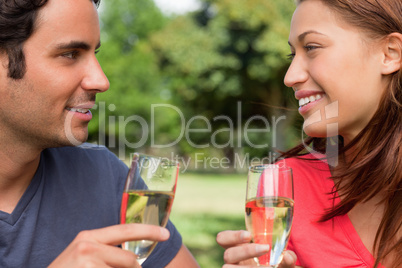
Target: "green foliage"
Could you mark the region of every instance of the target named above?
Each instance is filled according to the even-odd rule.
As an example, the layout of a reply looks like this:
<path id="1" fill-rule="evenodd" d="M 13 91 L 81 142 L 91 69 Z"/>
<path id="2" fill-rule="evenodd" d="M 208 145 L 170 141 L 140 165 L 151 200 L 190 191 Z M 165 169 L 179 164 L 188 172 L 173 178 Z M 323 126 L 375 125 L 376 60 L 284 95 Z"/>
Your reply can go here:
<path id="1" fill-rule="evenodd" d="M 105 141 L 107 145 L 114 143 L 123 142 L 133 144 L 139 142 L 146 133 L 144 127 L 132 117 L 138 116 L 144 119 L 147 125 L 151 122 L 152 104 L 168 102 L 170 94 L 169 89 L 163 89 L 162 80 L 157 58 L 149 43 L 149 36 L 154 32 L 159 30 L 164 26 L 166 19 L 155 5 L 152 0 L 116 0 L 112 1 L 104 1 L 101 13 L 102 37 L 102 49 L 98 57 L 105 73 L 109 79 L 111 86 L 108 92 L 98 95 L 98 101 L 106 103 L 104 111 L 99 111 L 98 117 L 95 117 L 90 129 L 90 138 L 96 139 L 102 124 L 107 126 L 104 130 L 106 136 Z M 167 120 L 172 123 L 167 127 L 166 125 L 156 126 L 155 133 L 173 129 L 174 120 Z M 149 139 L 147 135 L 147 141 L 144 146 L 149 146 Z M 165 114 L 163 118 L 170 118 Z M 155 115 L 156 119 L 161 116 Z M 154 119 L 159 122 L 163 120 Z"/>
<path id="2" fill-rule="evenodd" d="M 244 216 L 241 214 L 234 216 L 210 214 L 203 214 L 191 213 L 193 214 L 177 215 L 173 220 L 183 237 L 183 241 L 194 256 L 201 267 L 209 267 L 213 268 L 222 267 L 224 263 L 223 258 L 224 249 L 216 243 L 216 235 L 223 230 L 237 230 L 244 229 Z"/>
<path id="3" fill-rule="evenodd" d="M 114 0 L 112 1 L 106 1 L 102 2 L 101 19 L 102 32 L 106 35 L 102 37 L 104 40 L 106 36 L 106 41 L 112 40 L 112 42 L 117 43 L 128 52 L 138 40 L 146 40 L 150 34 L 161 29 L 163 26 L 166 20 L 158 8 L 157 8 L 152 0 Z"/>
<path id="4" fill-rule="evenodd" d="M 193 13 L 187 16 L 179 17 L 169 23 L 164 29 L 153 35 L 152 40 L 153 47 L 159 52 L 167 78 L 173 80 L 171 86 L 175 88 L 188 100 L 194 100 L 205 92 L 217 91 L 217 97 L 226 97 L 232 95 L 238 95 L 251 89 L 242 86 L 247 85 L 247 82 L 256 81 L 262 83 L 277 79 L 276 74 L 287 65 L 286 55 L 289 50 L 287 46 L 288 26 L 292 12 L 292 0 L 273 1 L 259 0 L 237 1 L 221 0 L 207 3 L 201 11 Z M 185 93 L 183 88 L 195 90 L 194 94 Z M 184 78 L 185 83 L 178 83 L 176 79 Z"/>
<path id="5" fill-rule="evenodd" d="M 219 246 L 216 241 L 216 235 L 220 232 L 226 230 L 245 230 L 244 208 L 246 187 L 246 173 L 242 174 L 229 174 L 225 175 L 217 174 L 195 174 L 187 173 L 180 173 L 176 193 L 170 218 L 182 235 L 183 241 L 192 253 L 200 265 L 200 267 L 211 268 L 222 267 L 223 263 L 223 255 L 224 249 Z"/>
<path id="6" fill-rule="evenodd" d="M 294 132 L 289 126 L 293 124 L 293 114 L 278 108 L 293 106 L 289 101 L 290 90 L 283 85 L 283 78 L 289 63 L 285 56 L 290 52 L 287 43 L 290 20 L 294 7 L 293 0 L 270 1 L 264 0 L 204 0 L 199 11 L 169 18 L 162 14 L 151 0 L 115 0 L 102 2 L 101 15 L 102 47 L 99 60 L 111 84 L 110 90 L 98 97 L 106 111 L 99 110 L 100 117 L 95 117 L 90 129 L 90 139 L 96 140 L 99 135 L 98 131 L 104 132 L 106 145 L 115 144 L 122 140 L 132 144 L 143 138 L 147 141 L 138 150 L 155 150 L 151 146 L 153 142 L 160 144 L 179 142 L 167 149 L 188 157 L 198 153 L 200 149 L 192 144 L 205 144 L 202 153 L 232 157 L 235 152 L 240 151 L 257 156 L 264 156 L 274 147 L 285 149 Z M 271 124 L 266 132 L 252 133 L 247 137 L 241 131 L 248 120 L 255 115 L 267 117 Z M 190 127 L 206 129 L 202 117 L 210 123 L 212 128 L 202 133 L 190 133 L 187 138 L 182 135 L 188 121 L 195 118 Z M 271 118 L 277 118 L 284 114 L 287 118 L 279 124 L 274 134 Z M 249 128 L 263 128 L 267 125 L 260 120 L 255 120 L 249 123 Z M 140 116 L 151 129 L 145 131 L 142 125 L 134 120 L 133 116 Z M 246 142 L 248 138 L 255 144 L 269 144 L 263 148 L 257 148 Z M 151 109 L 159 104 L 166 105 L 156 110 Z M 278 144 L 268 143 L 274 136 Z M 212 139 L 220 146 L 212 146 Z"/>
<path id="7" fill-rule="evenodd" d="M 176 93 L 174 101 L 181 108 L 185 107 L 185 113 L 206 116 L 212 123 L 214 130 L 227 126 L 224 121 L 214 122 L 213 117 L 219 115 L 226 115 L 235 122 L 239 119 L 236 107 L 238 101 L 242 101 L 243 109 L 241 115 L 243 122 L 255 115 L 269 116 L 282 114 L 277 109 L 270 108 L 270 105 L 285 107 L 289 105 L 282 80 L 289 63 L 285 56 L 290 52 L 287 43 L 289 24 L 294 5 L 292 0 L 273 1 L 259 0 L 236 1 L 222 0 L 205 2 L 202 10 L 176 18 L 170 22 L 160 31 L 154 34 L 151 39 L 152 46 L 157 52 L 160 59 L 164 77 L 169 88 Z M 255 154 L 263 155 L 267 153 L 268 148 L 256 149 L 251 146 L 247 149 Z M 267 133 L 259 138 L 266 139 L 277 133 Z M 198 139 L 199 143 L 203 143 L 203 139 Z M 242 126 L 236 125 L 236 129 Z M 286 143 L 285 138 L 281 142 Z"/>

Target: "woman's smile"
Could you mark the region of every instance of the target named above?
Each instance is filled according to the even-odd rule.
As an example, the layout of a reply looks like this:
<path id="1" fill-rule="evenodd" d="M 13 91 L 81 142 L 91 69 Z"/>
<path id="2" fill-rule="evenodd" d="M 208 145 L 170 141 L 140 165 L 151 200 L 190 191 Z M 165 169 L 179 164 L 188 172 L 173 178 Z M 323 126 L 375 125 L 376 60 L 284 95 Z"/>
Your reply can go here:
<path id="1" fill-rule="evenodd" d="M 292 58 L 292 62 L 285 77 L 285 84 L 289 87 L 296 89 L 295 97 L 299 102 L 299 112 L 305 120 L 317 123 L 304 125 L 304 130 L 307 135 L 314 137 L 325 137 L 329 135 L 327 128 L 328 122 L 323 119 L 327 113 L 336 114 L 336 118 L 331 117 L 331 123 L 338 122 L 339 134 L 347 140 L 352 140 L 368 124 L 379 104 L 381 96 L 386 86 L 383 82 L 380 71 L 381 57 L 381 48 L 366 44 L 362 40 L 362 33 L 351 27 L 344 24 L 320 1 L 306 1 L 298 5 L 292 20 L 289 38 L 289 42 Z M 314 115 L 314 119 L 318 119 L 320 113 L 323 120 L 311 120 L 310 116 Z M 331 111 L 335 101 L 337 110 Z"/>
<path id="2" fill-rule="evenodd" d="M 325 93 L 321 92 L 311 91 L 296 91 L 295 94 L 296 99 L 299 101 L 299 114 L 304 115 L 307 111 L 311 109 L 324 97 Z"/>

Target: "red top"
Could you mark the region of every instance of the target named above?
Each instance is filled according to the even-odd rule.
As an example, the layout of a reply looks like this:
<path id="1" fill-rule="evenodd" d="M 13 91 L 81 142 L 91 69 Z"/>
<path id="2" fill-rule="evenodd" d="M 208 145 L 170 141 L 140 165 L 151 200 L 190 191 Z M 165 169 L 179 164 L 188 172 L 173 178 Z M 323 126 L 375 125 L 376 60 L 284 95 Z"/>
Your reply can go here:
<path id="1" fill-rule="evenodd" d="M 328 164 L 323 160 L 310 161 L 292 158 L 293 159 L 286 159 L 286 165 L 292 168 L 294 181 L 294 217 L 288 249 L 294 251 L 298 258 L 297 265 L 312 268 L 334 268 L 347 267 L 362 268 L 373 267 L 375 262 L 374 258 L 364 245 L 349 218 L 348 215 L 339 216 L 326 222 L 318 222 L 320 216 L 324 214 L 325 210 L 340 202 L 339 196 L 334 201 L 330 193 L 335 183 L 330 179 L 331 175 Z M 306 158 L 312 158 L 311 154 L 306 156 Z M 386 268 L 380 264 L 379 267 Z"/>

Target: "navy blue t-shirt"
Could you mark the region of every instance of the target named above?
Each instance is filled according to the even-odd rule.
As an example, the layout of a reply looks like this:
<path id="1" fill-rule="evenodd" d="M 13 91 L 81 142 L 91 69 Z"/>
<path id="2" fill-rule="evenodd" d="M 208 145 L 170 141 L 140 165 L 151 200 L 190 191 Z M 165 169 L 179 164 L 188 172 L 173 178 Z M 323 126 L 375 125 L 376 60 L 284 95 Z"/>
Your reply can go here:
<path id="1" fill-rule="evenodd" d="M 120 204 L 125 181 L 128 171 L 128 167 L 106 148 L 86 144 L 82 146 L 45 149 L 42 153 L 40 163 L 35 175 L 26 191 L 11 214 L 0 211 L 0 267 L 14 268 L 46 267 L 64 250 L 80 231 L 101 228 L 119 223 Z M 160 242 L 146 262 L 143 263 L 143 267 L 155 268 L 164 267 L 174 258 L 182 244 L 181 236 L 170 221 L 167 227 L 170 232 L 170 239 L 164 242 Z"/>

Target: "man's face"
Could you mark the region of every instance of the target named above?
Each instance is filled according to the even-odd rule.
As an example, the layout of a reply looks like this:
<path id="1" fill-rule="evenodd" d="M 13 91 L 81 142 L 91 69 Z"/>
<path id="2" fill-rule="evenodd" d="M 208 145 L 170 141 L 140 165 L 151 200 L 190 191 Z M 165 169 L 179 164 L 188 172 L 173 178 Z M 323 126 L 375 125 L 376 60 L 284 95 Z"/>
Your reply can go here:
<path id="1" fill-rule="evenodd" d="M 98 15 L 94 3 L 89 0 L 50 0 L 39 12 L 35 30 L 31 37 L 25 42 L 23 49 L 25 55 L 27 71 L 22 79 L 14 80 L 7 77 L 7 54 L 0 54 L 1 65 L 0 70 L 0 119 L 1 139 L 12 144 L 24 143 L 38 149 L 82 143 L 87 139 L 88 133 L 87 126 L 92 117 L 89 109 L 93 107 L 96 93 L 103 92 L 109 88 L 109 83 L 94 54 L 100 45 L 100 35 Z"/>

